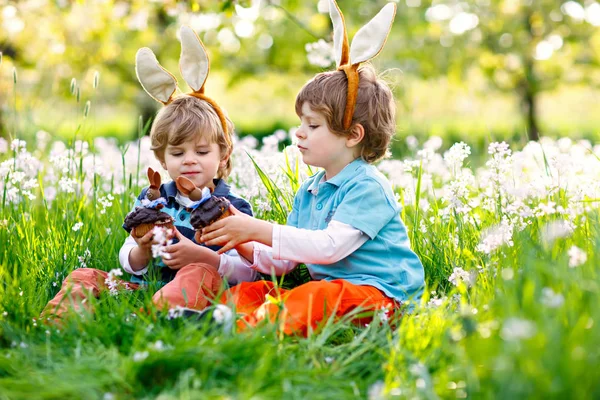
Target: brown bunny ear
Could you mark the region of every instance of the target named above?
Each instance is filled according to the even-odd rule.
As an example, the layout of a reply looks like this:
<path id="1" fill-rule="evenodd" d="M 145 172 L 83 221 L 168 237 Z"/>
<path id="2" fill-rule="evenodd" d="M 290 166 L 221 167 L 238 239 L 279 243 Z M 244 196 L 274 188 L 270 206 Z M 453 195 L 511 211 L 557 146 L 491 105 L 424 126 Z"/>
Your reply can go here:
<path id="1" fill-rule="evenodd" d="M 161 184 L 161 177 L 159 172 L 157 171 L 155 171 L 153 175 L 152 186 L 157 187 L 155 188 L 160 188 Z"/>
<path id="2" fill-rule="evenodd" d="M 184 194 L 184 195 L 189 196 L 190 193 L 196 189 L 195 185 L 192 181 L 185 177 L 181 176 L 179 176 L 176 180 L 176 185 L 179 191 Z"/>
<path id="3" fill-rule="evenodd" d="M 153 176 L 155 171 L 150 167 L 148 167 L 147 172 L 148 179 L 151 186 L 152 186 L 153 180 Z"/>

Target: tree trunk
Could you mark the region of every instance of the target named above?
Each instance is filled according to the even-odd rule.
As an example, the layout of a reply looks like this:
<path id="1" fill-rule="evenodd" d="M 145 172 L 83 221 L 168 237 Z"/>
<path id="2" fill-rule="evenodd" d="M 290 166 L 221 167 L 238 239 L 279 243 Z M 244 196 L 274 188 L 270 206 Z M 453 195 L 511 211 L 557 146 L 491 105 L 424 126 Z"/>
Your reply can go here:
<path id="1" fill-rule="evenodd" d="M 528 139 L 531 141 L 538 141 L 540 137 L 539 138 L 539 133 L 537 117 L 537 94 L 531 87 L 528 82 L 524 82 L 523 93 L 521 94 L 522 98 L 522 107 L 524 115 L 526 119 Z"/>
<path id="2" fill-rule="evenodd" d="M 538 82 L 535 72 L 533 54 L 533 47 L 526 47 L 526 52 L 523 59 L 524 77 L 519 86 L 521 99 L 522 110 L 526 120 L 528 139 L 531 141 L 539 141 L 539 134 L 537 118 L 537 96 L 539 92 Z M 527 8 L 524 17 L 524 24 L 531 44 L 536 43 L 537 36 L 533 29 L 531 22 L 533 15 L 531 8 Z"/>

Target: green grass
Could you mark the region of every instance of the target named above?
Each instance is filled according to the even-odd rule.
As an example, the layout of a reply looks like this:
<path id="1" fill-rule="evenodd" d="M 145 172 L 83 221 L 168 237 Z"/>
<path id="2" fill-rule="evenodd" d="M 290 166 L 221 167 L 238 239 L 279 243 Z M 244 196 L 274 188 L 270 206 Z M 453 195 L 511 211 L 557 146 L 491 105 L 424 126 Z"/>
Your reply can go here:
<path id="1" fill-rule="evenodd" d="M 347 321 L 328 321 L 320 331 L 307 338 L 281 336 L 272 324 L 242 333 L 227 334 L 182 320 L 167 320 L 156 313 L 142 314 L 139 309 L 151 306 L 151 292 L 122 293 L 114 297 L 106 293 L 91 301 L 95 314 L 72 315 L 59 327 L 45 325 L 38 317 L 46 302 L 57 292 L 64 277 L 79 265 L 106 270 L 118 268 L 117 254 L 126 234 L 119 226 L 139 188 L 131 186 L 128 178 L 122 178 L 126 190 L 101 214 L 98 199 L 106 194 L 99 176 L 88 192 L 61 193 L 50 203 L 39 193 L 33 202 L 25 198 L 18 204 L 2 202 L 0 221 L 0 399 L 127 398 L 433 398 L 595 398 L 600 396 L 600 274 L 600 211 L 594 200 L 589 211 L 576 217 L 574 234 L 549 243 L 541 239 L 543 228 L 554 216 L 533 217 L 529 226 L 513 235 L 514 245 L 487 255 L 475 250 L 485 228 L 500 223 L 502 215 L 475 208 L 480 224 L 470 223 L 457 213 L 445 221 L 437 214 L 442 201 L 427 195 L 432 207 L 427 213 L 406 205 L 402 214 L 411 234 L 412 245 L 425 263 L 427 286 L 425 296 L 412 313 L 405 313 L 393 324 L 373 322 L 367 327 L 355 327 Z M 282 221 L 288 200 L 264 172 L 262 178 L 276 207 L 271 213 L 257 216 Z M 456 266 L 477 275 L 474 286 L 453 286 L 448 279 Z M 567 250 L 575 244 L 589 255 L 586 264 L 570 269 Z M 564 295 L 564 303 L 553 309 L 541 301 L 547 288 Z M 65 175 L 82 182 L 88 173 L 73 154 L 74 171 Z M 547 198 L 568 207 L 565 191 L 558 191 Z M 286 165 L 290 188 L 297 187 L 299 177 Z M 444 297 L 437 308 L 428 303 L 435 296 Z M 77 232 L 72 229 L 77 222 L 84 223 Z M 37 181 L 44 182 L 44 170 L 40 172 Z M 0 160 L 12 161 L 10 153 Z M 1 177 L 6 183 L 14 174 Z M 405 192 L 397 187 L 402 200 Z"/>

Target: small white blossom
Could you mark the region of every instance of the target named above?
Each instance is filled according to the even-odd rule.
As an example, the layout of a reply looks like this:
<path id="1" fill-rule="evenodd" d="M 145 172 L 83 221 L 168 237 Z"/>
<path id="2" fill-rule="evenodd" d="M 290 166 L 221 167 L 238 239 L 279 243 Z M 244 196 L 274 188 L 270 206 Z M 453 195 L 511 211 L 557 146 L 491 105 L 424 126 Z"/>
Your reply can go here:
<path id="1" fill-rule="evenodd" d="M 135 362 L 139 362 L 143 361 L 149 356 L 149 352 L 148 351 L 145 351 L 141 352 L 135 352 L 133 356 L 133 361 Z"/>
<path id="2" fill-rule="evenodd" d="M 508 318 L 504 323 L 500 335 L 504 340 L 509 341 L 517 341 L 530 338 L 534 336 L 537 330 L 535 323 L 531 321 L 525 319 L 517 318 Z"/>
<path id="3" fill-rule="evenodd" d="M 565 299 L 563 295 L 559 293 L 556 293 L 550 288 L 547 287 L 542 289 L 541 303 L 545 306 L 549 308 L 557 308 L 563 305 Z"/>
<path id="4" fill-rule="evenodd" d="M 105 279 L 105 283 L 109 289 L 109 293 L 114 296 L 118 295 L 118 289 L 120 281 L 117 277 L 124 275 L 121 269 L 112 269 L 108 274 L 107 278 Z"/>
<path id="5" fill-rule="evenodd" d="M 81 222 L 77 222 L 72 228 L 73 231 L 78 231 L 83 227 L 83 223 Z"/>
<path id="6" fill-rule="evenodd" d="M 579 266 L 583 264 L 587 261 L 587 254 L 581 249 L 574 245 L 568 250 L 569 260 L 569 267 L 574 268 Z"/>
<path id="7" fill-rule="evenodd" d="M 153 239 L 155 243 L 151 247 L 153 259 L 159 257 L 167 259 L 171 259 L 171 254 L 165 251 L 166 247 L 171 245 L 173 242 L 173 240 L 168 238 L 173 235 L 172 229 L 168 229 L 160 226 L 155 226 L 152 231 L 154 236 Z"/>
<path id="8" fill-rule="evenodd" d="M 322 39 L 320 39 L 316 42 L 310 43 L 305 44 L 305 49 L 307 53 L 307 57 L 310 64 L 318 67 L 325 68 L 330 66 L 334 62 L 333 53 L 333 47 L 331 43 L 329 43 Z"/>
<path id="9" fill-rule="evenodd" d="M 459 267 L 455 267 L 452 273 L 448 279 L 454 286 L 459 286 L 462 282 L 468 287 L 472 286 L 474 282 L 474 278 L 472 274 Z"/>

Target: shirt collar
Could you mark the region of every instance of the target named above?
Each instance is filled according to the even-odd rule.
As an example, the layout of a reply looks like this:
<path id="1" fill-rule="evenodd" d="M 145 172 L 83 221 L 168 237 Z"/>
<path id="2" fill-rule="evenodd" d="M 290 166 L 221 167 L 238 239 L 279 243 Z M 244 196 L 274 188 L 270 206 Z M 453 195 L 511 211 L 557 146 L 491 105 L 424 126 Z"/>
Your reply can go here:
<path id="1" fill-rule="evenodd" d="M 213 183 L 215 184 L 215 188 L 213 192 L 213 196 L 223 197 L 227 197 L 230 193 L 230 186 L 222 179 L 213 179 Z M 171 181 L 161 186 L 164 191 L 164 195 L 167 199 L 171 198 L 176 199 L 178 192 L 175 181 Z"/>
<path id="2" fill-rule="evenodd" d="M 322 183 L 334 185 L 334 186 L 338 187 L 344 182 L 348 180 L 355 175 L 356 171 L 362 166 L 367 163 L 360 157 L 354 160 L 343 168 L 341 171 L 332 178 Z M 312 193 L 314 191 L 318 192 L 318 187 L 322 182 L 324 178 L 325 171 L 323 170 L 316 174 L 314 180 L 308 189 L 308 191 Z"/>

